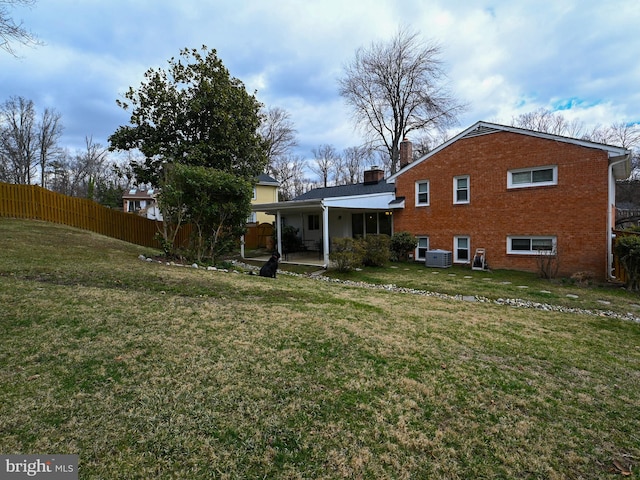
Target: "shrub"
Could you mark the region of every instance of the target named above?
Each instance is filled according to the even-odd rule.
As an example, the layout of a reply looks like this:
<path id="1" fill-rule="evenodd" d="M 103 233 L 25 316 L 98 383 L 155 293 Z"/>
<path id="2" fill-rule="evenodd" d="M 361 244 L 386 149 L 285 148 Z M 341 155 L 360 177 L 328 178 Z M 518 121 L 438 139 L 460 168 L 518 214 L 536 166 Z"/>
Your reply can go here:
<path id="1" fill-rule="evenodd" d="M 382 266 L 390 260 L 390 238 L 388 235 L 381 234 L 377 235 L 368 235 L 361 240 L 364 250 L 363 264 L 367 266 Z"/>
<path id="2" fill-rule="evenodd" d="M 335 238 L 332 242 L 332 246 L 329 258 L 336 270 L 343 272 L 349 271 L 362 265 L 364 254 L 364 250 L 360 241 L 355 240 L 351 238 Z"/>
<path id="3" fill-rule="evenodd" d="M 556 277 L 560 266 L 560 257 L 557 249 L 550 252 L 546 251 L 539 251 L 537 255 L 537 263 L 539 276 L 544 279 L 552 279 Z"/>
<path id="4" fill-rule="evenodd" d="M 627 275 L 626 284 L 628 289 L 636 291 L 640 289 L 640 236 L 635 235 L 617 237 L 615 245 L 615 252 Z"/>
<path id="5" fill-rule="evenodd" d="M 391 261 L 406 261 L 408 258 L 408 254 L 416 248 L 418 241 L 414 235 L 405 231 L 393 233 L 390 241 Z"/>

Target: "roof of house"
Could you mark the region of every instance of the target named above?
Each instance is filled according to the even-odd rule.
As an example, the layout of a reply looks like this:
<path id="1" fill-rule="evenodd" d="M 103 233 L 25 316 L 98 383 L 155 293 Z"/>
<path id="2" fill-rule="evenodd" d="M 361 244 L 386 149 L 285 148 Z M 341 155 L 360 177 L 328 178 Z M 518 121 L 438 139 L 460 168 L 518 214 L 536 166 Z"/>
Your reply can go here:
<path id="1" fill-rule="evenodd" d="M 132 188 L 126 193 L 122 195 L 122 199 L 135 200 L 142 200 L 151 199 L 155 198 L 156 192 L 154 189 L 142 189 Z"/>
<path id="2" fill-rule="evenodd" d="M 368 195 L 382 193 L 389 193 L 395 191 L 395 185 L 387 183 L 384 179 L 376 183 L 361 183 L 328 187 L 315 188 L 293 199 L 293 201 L 319 199 L 340 197 Z"/>
<path id="3" fill-rule="evenodd" d="M 276 179 L 265 173 L 263 173 L 258 176 L 258 184 L 263 185 L 269 185 L 278 186 L 280 185 L 278 181 Z"/>
<path id="4" fill-rule="evenodd" d="M 617 165 L 615 169 L 619 171 L 618 178 L 626 178 L 630 173 L 630 151 L 622 147 L 613 146 L 584 140 L 514 127 L 479 121 L 418 159 L 410 163 L 386 180 L 393 183 L 397 177 L 403 173 L 419 164 L 455 142 L 464 138 L 468 138 L 500 132 L 508 132 L 536 137 L 560 142 L 567 143 L 589 148 L 596 148 L 607 152 L 610 160 L 616 159 L 620 156 L 620 160 L 626 160 L 623 166 Z M 625 155 L 629 158 L 624 159 Z"/>

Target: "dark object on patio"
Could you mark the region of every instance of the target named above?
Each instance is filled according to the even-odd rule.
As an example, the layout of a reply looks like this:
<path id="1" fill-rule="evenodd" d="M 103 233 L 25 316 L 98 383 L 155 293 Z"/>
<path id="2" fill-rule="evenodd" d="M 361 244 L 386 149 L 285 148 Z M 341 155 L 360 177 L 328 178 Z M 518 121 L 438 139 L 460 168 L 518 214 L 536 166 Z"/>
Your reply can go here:
<path id="1" fill-rule="evenodd" d="M 262 266 L 260 270 L 259 275 L 263 277 L 276 278 L 276 274 L 280 257 L 280 253 L 276 251 L 272 255 L 265 265 Z"/>

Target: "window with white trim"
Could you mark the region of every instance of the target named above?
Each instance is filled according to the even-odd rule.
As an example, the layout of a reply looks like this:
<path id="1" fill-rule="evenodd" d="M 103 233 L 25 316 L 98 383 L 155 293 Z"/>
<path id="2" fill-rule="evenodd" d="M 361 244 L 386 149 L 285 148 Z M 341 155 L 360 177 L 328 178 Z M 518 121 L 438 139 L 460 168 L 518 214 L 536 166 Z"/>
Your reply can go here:
<path id="1" fill-rule="evenodd" d="M 453 186 L 454 192 L 454 204 L 468 204 L 470 201 L 469 191 L 470 185 L 469 186 L 470 180 L 469 174 L 464 176 L 460 176 L 454 177 L 454 182 Z"/>
<path id="2" fill-rule="evenodd" d="M 415 188 L 416 190 L 416 203 L 415 201 L 416 206 L 429 206 L 429 181 L 418 181 Z"/>
<path id="3" fill-rule="evenodd" d="M 257 198 L 257 188 L 255 185 L 253 188 L 253 193 L 252 200 L 256 200 Z"/>
<path id="4" fill-rule="evenodd" d="M 418 240 L 417 246 L 415 250 L 415 259 L 417 260 L 426 261 L 426 253 L 429 249 L 429 239 L 428 235 L 423 237 L 417 237 L 417 242 Z"/>
<path id="5" fill-rule="evenodd" d="M 522 188 L 540 186 L 544 186 L 557 185 L 558 176 L 557 171 L 557 166 L 543 166 L 545 167 L 540 167 L 512 170 L 508 171 L 508 188 Z"/>
<path id="6" fill-rule="evenodd" d="M 554 254 L 556 250 L 556 243 L 557 241 L 555 236 L 509 236 L 507 239 L 507 253 L 510 254 L 535 255 L 542 254 L 540 253 Z"/>
<path id="7" fill-rule="evenodd" d="M 454 257 L 453 261 L 456 263 L 468 263 L 470 260 L 470 237 L 466 236 L 454 236 Z"/>

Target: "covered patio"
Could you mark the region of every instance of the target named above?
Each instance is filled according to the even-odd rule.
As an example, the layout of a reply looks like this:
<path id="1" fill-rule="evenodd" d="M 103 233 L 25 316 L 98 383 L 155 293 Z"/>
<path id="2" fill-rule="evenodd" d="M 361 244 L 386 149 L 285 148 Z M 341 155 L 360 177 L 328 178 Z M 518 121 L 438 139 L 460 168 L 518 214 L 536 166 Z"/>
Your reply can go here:
<path id="1" fill-rule="evenodd" d="M 314 189 L 290 201 L 253 205 L 253 211 L 266 213 L 275 216 L 277 233 L 276 248 L 281 253 L 283 262 L 316 264 L 327 269 L 329 265 L 329 256 L 332 239 L 345 237 L 354 238 L 365 237 L 369 234 L 393 234 L 393 209 L 404 208 L 404 200 L 395 198 L 395 185 L 386 183 L 382 177 L 382 171 L 375 168 L 366 172 L 364 183 Z M 283 230 L 288 230 L 287 235 L 294 231 L 297 238 L 296 245 L 301 248 L 292 248 L 283 235 Z"/>

